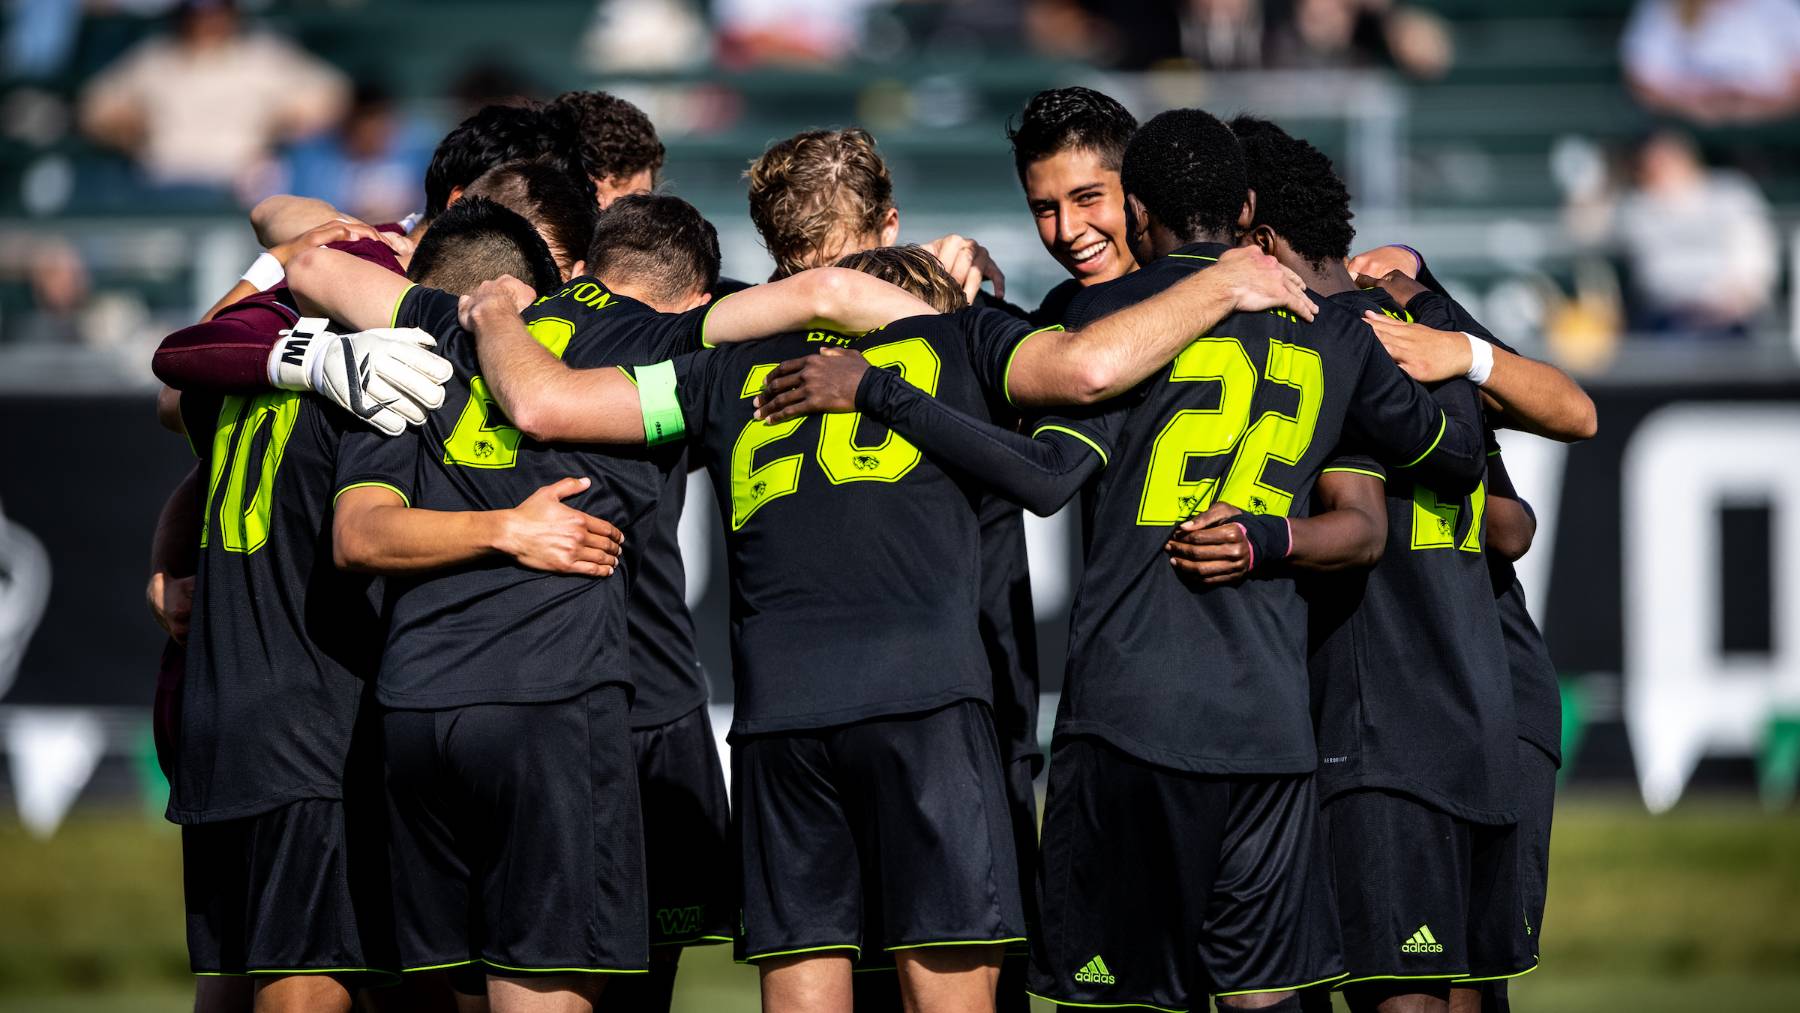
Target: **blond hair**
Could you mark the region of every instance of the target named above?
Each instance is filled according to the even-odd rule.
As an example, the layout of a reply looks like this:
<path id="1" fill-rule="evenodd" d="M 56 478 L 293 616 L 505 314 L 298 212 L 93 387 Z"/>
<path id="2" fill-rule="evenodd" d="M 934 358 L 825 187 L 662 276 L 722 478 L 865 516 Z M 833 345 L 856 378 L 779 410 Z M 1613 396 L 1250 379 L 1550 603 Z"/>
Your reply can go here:
<path id="1" fill-rule="evenodd" d="M 806 131 L 772 146 L 748 168 L 750 216 L 776 266 L 776 278 L 834 260 L 859 239 L 877 236 L 889 211 L 894 208 L 891 177 L 868 132 L 859 128 Z"/>
<path id="2" fill-rule="evenodd" d="M 968 304 L 964 291 L 950 276 L 936 257 L 921 246 L 908 244 L 898 246 L 874 248 L 849 254 L 836 261 L 834 266 L 860 271 L 899 287 L 928 303 L 941 314 L 966 308 Z"/>

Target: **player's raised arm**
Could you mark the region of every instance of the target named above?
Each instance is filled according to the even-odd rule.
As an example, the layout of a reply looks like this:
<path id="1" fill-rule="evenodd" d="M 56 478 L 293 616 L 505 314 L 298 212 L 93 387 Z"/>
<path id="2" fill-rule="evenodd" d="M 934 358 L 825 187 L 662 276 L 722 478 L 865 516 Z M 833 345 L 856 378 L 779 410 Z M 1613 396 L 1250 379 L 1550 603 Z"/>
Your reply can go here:
<path id="1" fill-rule="evenodd" d="M 1308 517 L 1279 517 L 1246 513 L 1230 503 L 1218 502 L 1201 515 L 1180 524 L 1165 547 L 1173 567 L 1208 584 L 1230 583 L 1280 564 L 1316 573 L 1373 566 L 1382 555 L 1387 533 L 1384 478 L 1374 461 L 1362 466 L 1337 462 L 1323 470 L 1316 485 L 1320 512 Z"/>
<path id="2" fill-rule="evenodd" d="M 1406 375 L 1372 339 L 1365 351 L 1361 373 L 1346 416 L 1346 428 L 1368 452 L 1388 466 L 1407 470 L 1410 477 L 1442 494 L 1461 495 L 1475 489 L 1485 472 L 1486 444 L 1479 400 L 1472 385 L 1461 379 L 1448 381 L 1431 392 Z"/>
<path id="3" fill-rule="evenodd" d="M 1573 378 L 1556 366 L 1517 354 L 1502 344 L 1449 295 L 1397 269 L 1375 277 L 1359 276 L 1359 285 L 1379 284 L 1416 318 L 1411 324 L 1372 314 L 1365 315 L 1389 352 L 1407 373 L 1424 384 L 1465 376 L 1480 387 L 1485 401 L 1491 402 L 1508 426 L 1567 443 L 1591 438 L 1597 431 L 1597 413 L 1591 398 Z M 1422 275 L 1424 261 L 1416 260 Z"/>
<path id="4" fill-rule="evenodd" d="M 390 326 L 399 300 L 411 284 L 406 277 L 344 252 L 327 248 L 313 248 L 300 253 L 288 265 L 288 281 L 300 309 L 309 315 L 323 316 L 357 330 L 366 330 Z"/>
<path id="5" fill-rule="evenodd" d="M 1261 252 L 1244 247 L 1224 253 L 1215 265 L 1141 302 L 1093 322 L 1078 331 L 1043 330 L 1019 345 L 1007 374 L 1007 394 L 1016 405 L 1090 404 L 1119 395 L 1162 368 L 1183 348 L 1233 312 L 1285 308 L 1310 321 L 1318 310 L 1297 275 Z"/>
<path id="6" fill-rule="evenodd" d="M 818 328 L 852 332 L 870 331 L 899 319 L 937 312 L 931 305 L 888 282 L 849 268 L 827 267 L 807 270 L 767 284 L 754 286 L 721 299 L 705 317 L 705 342 L 713 345 L 756 339 L 790 331 Z"/>
<path id="7" fill-rule="evenodd" d="M 932 397 L 890 370 L 870 368 L 860 353 L 831 348 L 783 363 L 770 373 L 758 403 L 757 415 L 770 425 L 809 413 L 860 411 L 885 424 L 937 460 L 1037 514 L 1047 515 L 1062 507 L 1106 462 L 1098 443 L 1066 427 L 1049 426 L 1029 437 L 976 418 Z"/>
<path id="8" fill-rule="evenodd" d="M 463 327 L 475 335 L 484 382 L 514 426 L 536 441 L 628 444 L 647 441 L 639 387 L 622 369 L 611 367 L 576 369 L 568 366 L 530 336 L 518 314 L 532 297 L 529 287 L 508 276 L 485 283 L 461 300 L 458 316 Z"/>

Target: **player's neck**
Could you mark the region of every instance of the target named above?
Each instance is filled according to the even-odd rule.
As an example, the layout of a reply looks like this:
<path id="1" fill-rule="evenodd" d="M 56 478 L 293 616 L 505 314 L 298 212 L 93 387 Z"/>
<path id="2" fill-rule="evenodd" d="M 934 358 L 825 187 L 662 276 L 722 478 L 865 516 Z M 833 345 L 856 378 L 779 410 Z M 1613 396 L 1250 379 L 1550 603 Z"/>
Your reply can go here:
<path id="1" fill-rule="evenodd" d="M 1328 296 L 1356 289 L 1355 282 L 1342 261 L 1329 258 L 1317 265 L 1306 262 L 1302 257 L 1282 257 L 1283 264 L 1295 272 L 1309 289 L 1321 295 Z"/>

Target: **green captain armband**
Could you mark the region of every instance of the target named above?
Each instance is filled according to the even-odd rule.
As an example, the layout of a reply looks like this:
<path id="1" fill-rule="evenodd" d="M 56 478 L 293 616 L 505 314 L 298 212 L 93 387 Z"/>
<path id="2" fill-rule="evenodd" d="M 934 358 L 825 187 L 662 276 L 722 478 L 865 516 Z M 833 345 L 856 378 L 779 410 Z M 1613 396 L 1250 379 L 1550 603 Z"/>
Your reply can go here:
<path id="1" fill-rule="evenodd" d="M 652 365 L 638 368 L 635 372 L 647 445 L 654 446 L 678 440 L 685 436 L 685 422 L 676 390 L 676 378 L 673 362 L 666 360 Z"/>

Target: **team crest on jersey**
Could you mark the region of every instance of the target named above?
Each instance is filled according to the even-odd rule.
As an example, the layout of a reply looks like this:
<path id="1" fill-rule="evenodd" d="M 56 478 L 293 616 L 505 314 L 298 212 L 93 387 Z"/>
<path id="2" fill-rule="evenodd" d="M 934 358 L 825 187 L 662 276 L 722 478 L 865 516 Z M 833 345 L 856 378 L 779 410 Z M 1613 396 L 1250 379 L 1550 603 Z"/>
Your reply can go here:
<path id="1" fill-rule="evenodd" d="M 766 482 L 758 481 L 752 485 L 750 492 L 752 500 L 759 500 L 766 493 L 767 487 Z"/>
<path id="2" fill-rule="evenodd" d="M 880 466 L 880 462 L 878 458 L 872 455 L 862 454 L 854 456 L 853 460 L 854 464 L 857 469 L 866 471 L 874 470 Z"/>
<path id="3" fill-rule="evenodd" d="M 476 457 L 481 458 L 491 458 L 495 452 L 494 444 L 489 440 L 477 440 L 473 446 L 473 451 Z"/>

